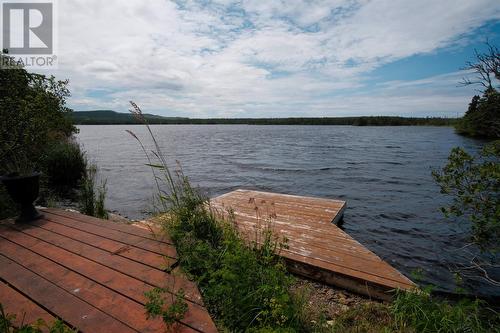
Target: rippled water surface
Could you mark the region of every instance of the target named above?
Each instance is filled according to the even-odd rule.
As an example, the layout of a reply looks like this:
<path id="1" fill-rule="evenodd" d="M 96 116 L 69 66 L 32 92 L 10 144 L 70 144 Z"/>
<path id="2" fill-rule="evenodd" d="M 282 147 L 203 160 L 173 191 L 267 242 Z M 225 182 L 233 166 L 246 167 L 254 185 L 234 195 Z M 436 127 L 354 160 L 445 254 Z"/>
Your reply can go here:
<path id="1" fill-rule="evenodd" d="M 447 266 L 465 260 L 459 248 L 465 244 L 465 231 L 463 226 L 444 219 L 438 209 L 448 200 L 441 195 L 431 176 L 431 170 L 444 164 L 451 148 L 461 146 L 476 152 L 483 143 L 456 135 L 451 128 L 429 127 L 361 127 L 339 126 L 256 126 L 234 125 L 152 125 L 164 152 L 182 162 L 185 172 L 195 184 L 214 196 L 239 188 L 245 188 L 347 200 L 348 206 L 345 215 L 345 231 L 407 275 L 417 268 L 423 268 L 425 280 L 450 290 L 452 279 Z M 80 126 L 79 139 L 92 159 L 97 162 L 108 185 L 108 207 L 132 218 L 141 218 L 150 207 L 153 185 L 151 171 L 145 164 L 145 158 L 137 143 L 124 129 L 130 129 L 150 145 L 144 126 Z M 496 290 L 476 280 L 470 280 L 467 285 L 486 294 L 500 294 Z"/>

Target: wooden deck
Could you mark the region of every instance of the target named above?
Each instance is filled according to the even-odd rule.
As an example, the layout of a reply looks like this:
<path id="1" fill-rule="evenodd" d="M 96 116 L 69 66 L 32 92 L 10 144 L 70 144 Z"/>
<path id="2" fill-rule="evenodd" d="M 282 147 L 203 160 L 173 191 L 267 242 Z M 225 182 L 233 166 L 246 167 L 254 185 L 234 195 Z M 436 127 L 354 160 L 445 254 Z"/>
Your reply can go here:
<path id="1" fill-rule="evenodd" d="M 62 319 L 66 324 L 83 332 L 216 332 L 216 327 L 203 305 L 197 286 L 172 268 L 177 262 L 175 249 L 167 237 L 158 238 L 149 231 L 133 226 L 106 221 L 62 210 L 45 209 L 44 218 L 26 225 L 19 225 L 4 221 L 0 226 L 0 300 L 6 312 L 17 315 L 17 322 L 31 323 L 39 318 L 50 321 L 57 317 Z M 144 304 L 146 300 L 143 293 L 155 287 L 165 287 L 175 292 L 183 288 L 188 306 L 188 311 L 182 320 L 167 328 L 160 319 L 146 319 Z M 172 297 L 166 297 L 168 303 Z"/>
<path id="2" fill-rule="evenodd" d="M 398 289 L 408 289 L 414 287 L 414 283 L 332 223 L 341 219 L 346 205 L 344 201 L 297 196 L 245 190 L 237 190 L 210 200 L 212 207 L 228 216 L 230 210 L 234 217 L 237 227 L 242 235 L 248 239 L 254 240 L 260 229 L 269 224 L 276 235 L 287 237 L 288 249 L 283 249 L 281 254 L 287 262 L 289 269 L 294 273 L 380 299 L 389 299 L 391 290 Z"/>

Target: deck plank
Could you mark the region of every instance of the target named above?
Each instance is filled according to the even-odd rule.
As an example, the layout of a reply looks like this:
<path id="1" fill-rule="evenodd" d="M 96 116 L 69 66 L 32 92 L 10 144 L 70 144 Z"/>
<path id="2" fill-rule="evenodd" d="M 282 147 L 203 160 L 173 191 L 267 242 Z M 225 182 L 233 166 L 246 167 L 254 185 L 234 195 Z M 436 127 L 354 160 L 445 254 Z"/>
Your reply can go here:
<path id="1" fill-rule="evenodd" d="M 109 288 L 86 277 L 70 270 L 10 241 L 7 240 L 0 242 L 0 252 L 12 260 L 36 273 L 60 287 L 104 312 L 109 314 L 130 326 L 140 332 L 157 332 L 163 330 L 163 325 L 160 319 L 151 320 L 147 320 L 144 314 L 144 304 L 131 299 Z M 188 303 L 188 311 L 185 316 L 186 320 L 181 320 L 182 324 L 188 325 L 198 328 L 199 320 L 193 321 L 193 319 L 203 317 L 203 312 L 202 308 L 191 303 Z M 185 331 L 192 331 L 192 329 L 186 327 L 178 326 L 174 332 L 182 330 Z M 166 297 L 167 305 L 172 298 Z"/>
<path id="2" fill-rule="evenodd" d="M 236 190 L 212 199 L 210 203 L 212 208 L 224 217 L 233 216 L 239 232 L 248 240 L 255 240 L 256 234 L 264 228 L 269 228 L 280 237 L 286 237 L 288 248 L 281 251 L 280 255 L 284 257 L 293 272 L 369 295 L 385 299 L 391 297 L 386 292 L 396 288 L 405 289 L 414 288 L 414 283 L 331 222 L 341 219 L 345 205 L 344 201 L 246 190 Z"/>
<path id="3" fill-rule="evenodd" d="M 39 242 L 35 246 L 36 252 L 42 255 L 46 252 L 48 248 L 54 249 L 54 247 L 65 251 L 58 254 L 61 256 L 67 256 L 68 252 L 76 255 L 77 260 L 87 259 L 96 263 L 101 267 L 105 267 L 128 276 L 143 283 L 156 287 L 172 286 L 172 290 L 176 292 L 182 289 L 188 299 L 197 302 L 201 302 L 201 297 L 195 284 L 185 279 L 177 279 L 169 274 L 142 264 L 128 260 L 99 249 L 63 236 L 55 234 L 47 230 L 31 225 L 20 226 L 16 225 L 10 230 L 3 230 L 2 235 L 15 242 L 29 243 L 35 240 Z"/>
<path id="4" fill-rule="evenodd" d="M 93 223 L 87 223 L 82 220 L 64 216 L 58 215 L 61 212 L 58 210 L 43 210 L 46 215 L 45 219 L 93 234 L 130 245 L 152 252 L 162 255 L 166 255 L 173 258 L 177 257 L 175 249 L 171 244 L 158 240 L 139 236 L 109 227 L 106 225 L 115 223 L 105 221 L 101 222 L 100 225 Z M 133 226 L 124 226 L 128 228 L 135 228 L 147 232 L 147 231 L 141 229 Z M 86 219 L 88 216 L 82 215 Z M 58 214 L 54 214 L 56 211 Z"/>
<path id="5" fill-rule="evenodd" d="M 81 222 L 105 228 L 110 230 L 119 231 L 130 235 L 137 236 L 143 238 L 152 240 L 158 242 L 162 242 L 166 244 L 174 244 L 169 237 L 163 233 L 161 234 L 154 233 L 153 235 L 151 231 L 142 228 L 138 228 L 134 226 L 105 220 L 71 211 L 56 209 L 49 209 L 44 211 L 51 215 L 56 215 L 60 217 L 64 217 L 72 219 Z"/>
<path id="6" fill-rule="evenodd" d="M 167 267 L 171 267 L 178 261 L 173 257 L 163 256 L 126 243 L 120 242 L 92 234 L 61 224 L 56 223 L 49 219 L 45 219 L 43 220 L 33 221 L 31 224 L 58 234 L 64 236 L 109 252 L 115 255 L 121 256 L 137 262 L 143 263 L 152 267 L 163 270 Z"/>
<path id="7" fill-rule="evenodd" d="M 60 317 L 67 323 L 83 332 L 208 332 L 218 332 L 216 327 L 204 306 L 197 286 L 176 269 L 164 271 L 166 267 L 175 263 L 177 255 L 172 245 L 163 238 L 159 239 L 143 229 L 128 225 L 119 226 L 107 221 L 92 219 L 80 214 L 64 212 L 56 209 L 43 209 L 45 218 L 25 225 L 19 225 L 6 221 L 0 224 L 0 283 L 0 302 L 17 315 L 22 315 L 23 308 L 29 311 L 30 319 Z M 188 311 L 182 319 L 167 329 L 160 319 L 147 321 L 144 306 L 147 301 L 144 293 L 155 287 L 167 288 L 170 293 L 165 296 L 166 305 L 173 301 L 173 293 L 184 290 Z M 161 252 L 172 248 L 166 265 Z"/>
<path id="8" fill-rule="evenodd" d="M 4 256 L 0 254 L 0 278 L 17 289 L 20 290 L 32 300 L 37 303 L 42 304 L 52 313 L 56 313 L 73 327 L 83 331 L 96 332 L 137 332 L 128 326 L 92 306 L 60 288 L 49 281 L 32 272 Z"/>
<path id="9" fill-rule="evenodd" d="M 5 314 L 9 315 L 11 314 L 15 314 L 16 318 L 12 321 L 17 327 L 33 324 L 40 319 L 44 320 L 49 326 L 55 319 L 55 317 L 25 296 L 3 282 L 0 282 L 0 298 Z"/>

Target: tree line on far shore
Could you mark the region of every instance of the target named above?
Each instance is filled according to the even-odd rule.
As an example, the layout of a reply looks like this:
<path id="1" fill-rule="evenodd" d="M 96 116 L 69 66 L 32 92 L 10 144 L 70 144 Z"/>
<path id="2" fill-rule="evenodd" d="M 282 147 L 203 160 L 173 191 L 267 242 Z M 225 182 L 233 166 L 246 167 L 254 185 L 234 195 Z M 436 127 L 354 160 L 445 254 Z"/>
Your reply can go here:
<path id="1" fill-rule="evenodd" d="M 274 125 L 341 125 L 364 126 L 452 126 L 457 122 L 457 118 L 425 117 L 374 116 L 348 117 L 300 117 L 278 118 L 195 118 L 169 117 L 164 117 L 144 114 L 150 124 L 198 124 L 202 125 L 211 124 Z M 108 110 L 98 110 L 94 111 L 87 111 L 73 112 L 72 115 L 74 122 L 81 125 L 89 125 L 134 124 L 138 122 L 129 114 L 116 112 Z"/>

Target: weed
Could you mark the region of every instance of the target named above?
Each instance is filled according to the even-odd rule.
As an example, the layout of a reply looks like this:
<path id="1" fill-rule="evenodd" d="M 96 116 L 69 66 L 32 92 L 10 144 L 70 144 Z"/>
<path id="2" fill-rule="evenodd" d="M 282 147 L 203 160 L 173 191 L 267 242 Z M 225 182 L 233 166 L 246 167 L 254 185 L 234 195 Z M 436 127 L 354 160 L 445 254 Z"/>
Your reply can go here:
<path id="1" fill-rule="evenodd" d="M 76 330 L 73 330 L 63 323 L 61 320 L 57 319 L 53 322 L 49 324 L 42 319 L 38 319 L 34 324 L 26 324 L 22 322 L 20 325 L 15 325 L 16 315 L 10 314 L 5 313 L 4 308 L 0 302 L 0 333 L 40 333 L 44 332 L 55 333 L 67 333 L 76 332 Z"/>
<path id="2" fill-rule="evenodd" d="M 145 305 L 148 318 L 155 318 L 160 316 L 165 324 L 168 326 L 183 318 L 188 309 L 187 303 L 184 300 L 184 292 L 181 288 L 175 296 L 166 289 L 164 288 L 155 288 L 144 293 L 148 301 Z M 167 306 L 165 303 L 165 295 L 168 293 L 173 298 L 171 304 Z"/>
<path id="3" fill-rule="evenodd" d="M 84 214 L 101 218 L 106 219 L 108 218 L 108 214 L 105 208 L 106 185 L 106 181 L 101 182 L 100 186 L 96 185 L 97 168 L 95 164 L 90 164 L 80 184 L 78 198 L 80 211 Z"/>

